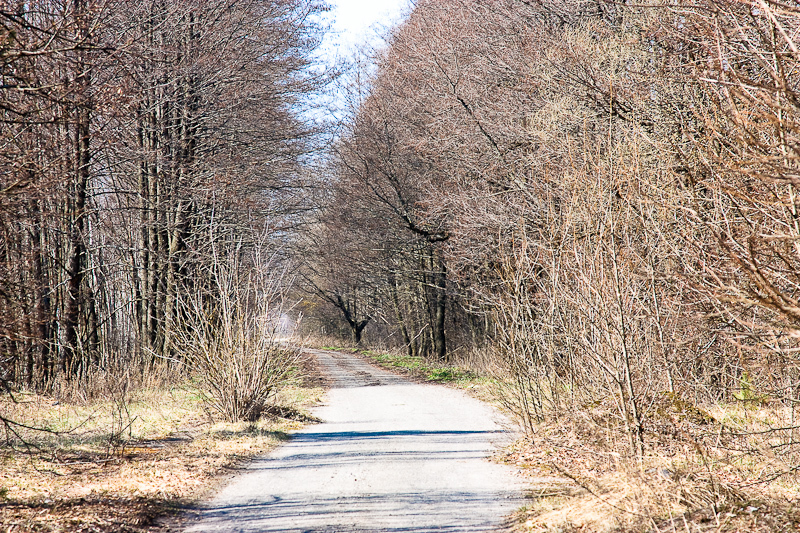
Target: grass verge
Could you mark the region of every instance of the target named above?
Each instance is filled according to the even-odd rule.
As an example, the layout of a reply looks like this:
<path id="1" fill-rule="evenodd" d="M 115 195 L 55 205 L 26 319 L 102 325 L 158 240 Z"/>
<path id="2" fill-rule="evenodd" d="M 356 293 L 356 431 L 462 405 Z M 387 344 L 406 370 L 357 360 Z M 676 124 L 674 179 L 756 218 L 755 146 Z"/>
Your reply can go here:
<path id="1" fill-rule="evenodd" d="M 17 427 L 19 438 L 6 432 L 0 451 L 0 522 L 8 532 L 71 532 L 76 531 L 133 532 L 171 530 L 163 519 L 204 496 L 240 463 L 270 450 L 288 437 L 288 433 L 313 420 L 306 410 L 319 402 L 324 390 L 318 386 L 296 383 L 282 390 L 275 399 L 269 418 L 253 423 L 215 423 L 210 421 L 197 392 L 188 386 L 163 390 L 138 391 L 122 402 L 92 402 L 69 404 L 34 395 L 19 395 L 16 402 L 3 401 L 0 406 L 3 416 L 29 426 L 50 429 L 51 433 L 36 432 Z"/>
<path id="2" fill-rule="evenodd" d="M 321 350 L 345 352 L 365 357 L 383 368 L 401 373 L 420 381 L 456 384 L 475 384 L 483 379 L 471 371 L 455 365 L 448 365 L 431 363 L 418 356 L 401 355 L 383 352 L 335 346 L 321 346 Z"/>
<path id="3" fill-rule="evenodd" d="M 483 376 L 459 364 L 443 364 L 428 361 L 421 357 L 375 350 L 363 349 L 333 345 L 323 345 L 318 349 L 351 353 L 362 357 L 382 368 L 400 374 L 414 381 L 443 384 L 464 390 L 476 398 L 501 407 L 497 401 L 496 387 L 497 383 L 493 378 Z"/>
<path id="4" fill-rule="evenodd" d="M 383 368 L 395 371 L 399 371 L 412 377 L 426 382 L 447 383 L 462 387 L 477 384 L 481 378 L 476 374 L 459 366 L 437 364 L 426 361 L 422 357 L 379 352 L 368 350 L 362 350 L 358 352 Z"/>

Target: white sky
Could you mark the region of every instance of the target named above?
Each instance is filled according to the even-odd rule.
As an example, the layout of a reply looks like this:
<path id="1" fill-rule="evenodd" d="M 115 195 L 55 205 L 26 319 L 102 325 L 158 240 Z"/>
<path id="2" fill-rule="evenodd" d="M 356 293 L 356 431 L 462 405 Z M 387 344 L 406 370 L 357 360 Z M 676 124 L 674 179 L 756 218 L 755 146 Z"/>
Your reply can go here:
<path id="1" fill-rule="evenodd" d="M 335 56 L 348 56 L 351 49 L 366 42 L 376 42 L 376 29 L 387 28 L 400 21 L 403 14 L 410 4 L 410 0 L 329 0 L 333 9 L 329 15 L 334 20 L 333 33 L 326 41 L 324 47 L 326 55 Z"/>
<path id="2" fill-rule="evenodd" d="M 368 48 L 378 48 L 383 44 L 379 36 L 396 24 L 402 22 L 403 16 L 407 14 L 414 0 L 328 0 L 332 10 L 326 14 L 325 18 L 331 25 L 331 32 L 326 35 L 318 51 L 320 60 L 331 67 L 342 59 L 345 64 L 352 64 L 356 50 L 364 45 L 369 45 Z M 335 116 L 339 116 L 346 108 L 345 96 L 341 86 L 332 86 L 328 94 L 318 101 Z"/>

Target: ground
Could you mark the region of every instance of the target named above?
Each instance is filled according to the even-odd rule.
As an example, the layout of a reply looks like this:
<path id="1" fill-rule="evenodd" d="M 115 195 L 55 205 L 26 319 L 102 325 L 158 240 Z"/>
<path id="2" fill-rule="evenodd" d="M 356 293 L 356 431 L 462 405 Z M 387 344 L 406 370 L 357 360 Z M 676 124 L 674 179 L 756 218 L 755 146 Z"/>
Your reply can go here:
<path id="1" fill-rule="evenodd" d="M 308 410 L 322 399 L 326 379 L 308 358 L 305 367 L 307 377 L 284 390 L 267 417 L 256 424 L 211 422 L 191 386 L 143 389 L 121 402 L 91 400 L 70 402 L 42 396 L 20 395 L 0 406 L 1 416 L 66 433 L 60 435 L 25 433 L 34 447 L 25 450 L 7 429 L 0 454 L 0 532 L 160 532 L 180 529 L 183 511 L 216 491 L 254 457 L 267 453 L 287 438 L 287 432 L 314 421 Z M 604 430 L 605 413 L 600 405 L 575 410 L 535 427 L 535 432 L 499 450 L 493 460 L 515 466 L 528 482 L 531 499 L 514 514 L 515 529 L 527 532 L 714 532 L 718 533 L 800 531 L 800 513 L 796 508 L 800 484 L 795 473 L 764 483 L 765 475 L 792 458 L 765 449 L 764 453 L 734 454 L 748 443 L 722 434 L 735 423 L 779 416 L 774 407 L 751 404 L 687 413 L 685 406 L 674 401 L 664 409 L 664 421 L 648 433 L 646 457 L 631 462 L 619 433 Z M 419 382 L 436 382 L 459 388 L 486 402 L 494 401 L 497 381 L 454 366 L 428 364 L 417 358 L 381 352 L 349 350 L 363 358 Z M 717 453 L 726 446 L 734 451 Z"/>
<path id="2" fill-rule="evenodd" d="M 129 399 L 122 414 L 116 405 L 101 401 L 65 402 L 34 395 L 15 395 L 16 403 L 6 402 L 0 405 L 0 414 L 10 419 L 66 432 L 60 435 L 19 430 L 33 446 L 26 448 L 6 430 L 6 445 L 0 448 L 0 520 L 5 532 L 67 532 L 90 531 L 115 532 L 154 532 L 174 530 L 181 510 L 216 490 L 246 462 L 273 449 L 287 438 L 288 432 L 313 421 L 307 410 L 319 402 L 324 392 L 321 379 L 311 360 L 306 359 L 306 378 L 287 387 L 276 397 L 269 416 L 256 423 L 222 423 L 211 420 L 190 385 L 139 392 Z"/>

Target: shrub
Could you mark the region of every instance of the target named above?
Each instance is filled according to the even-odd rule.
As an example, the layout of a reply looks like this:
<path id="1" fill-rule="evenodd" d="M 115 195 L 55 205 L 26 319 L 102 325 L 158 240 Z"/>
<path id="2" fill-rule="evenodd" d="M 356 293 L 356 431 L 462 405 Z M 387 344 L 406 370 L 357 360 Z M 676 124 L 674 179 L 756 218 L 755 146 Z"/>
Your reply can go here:
<path id="1" fill-rule="evenodd" d="M 179 332 L 183 360 L 194 375 L 210 409 L 227 421 L 256 421 L 267 409 L 269 398 L 296 375 L 300 350 L 287 344 L 281 336 L 287 334 L 285 307 L 285 295 L 288 284 L 280 271 L 273 268 L 256 253 L 247 261 L 243 261 L 243 254 L 239 248 L 227 252 L 223 260 L 216 260 L 212 274 L 213 286 L 183 299 L 182 306 L 187 324 Z"/>

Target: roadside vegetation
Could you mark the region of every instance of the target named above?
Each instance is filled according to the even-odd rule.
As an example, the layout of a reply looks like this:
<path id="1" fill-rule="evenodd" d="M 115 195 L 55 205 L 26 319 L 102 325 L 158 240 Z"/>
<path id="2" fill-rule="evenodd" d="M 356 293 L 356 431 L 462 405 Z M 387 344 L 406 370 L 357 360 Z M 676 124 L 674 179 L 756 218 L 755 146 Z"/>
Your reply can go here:
<path id="1" fill-rule="evenodd" d="M 129 391 L 123 397 L 88 400 L 79 398 L 57 401 L 53 397 L 30 393 L 16 394 L 0 403 L 0 414 L 15 424 L 5 428 L 0 456 L 0 523 L 11 532 L 83 531 L 92 530 L 123 532 L 160 531 L 176 526 L 181 512 L 202 497 L 208 495 L 242 463 L 273 448 L 288 437 L 288 432 L 316 420 L 307 413 L 321 398 L 324 390 L 313 383 L 296 380 L 284 386 L 275 396 L 261 420 L 231 422 L 214 419 L 202 392 L 193 381 L 159 383 Z"/>
<path id="2" fill-rule="evenodd" d="M 473 385 L 482 378 L 473 372 L 462 367 L 435 363 L 418 356 L 412 356 L 401 354 L 346 347 L 324 346 L 322 350 L 341 351 L 357 354 L 366 357 L 372 362 L 384 368 L 402 373 L 414 378 L 429 382 L 435 382 L 459 385 Z"/>

